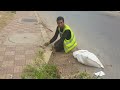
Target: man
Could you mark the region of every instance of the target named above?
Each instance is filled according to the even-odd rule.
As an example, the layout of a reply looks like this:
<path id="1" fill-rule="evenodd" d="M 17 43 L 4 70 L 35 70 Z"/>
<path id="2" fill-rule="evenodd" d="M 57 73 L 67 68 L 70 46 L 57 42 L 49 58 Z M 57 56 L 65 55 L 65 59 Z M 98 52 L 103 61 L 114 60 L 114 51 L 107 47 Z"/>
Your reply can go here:
<path id="1" fill-rule="evenodd" d="M 55 34 L 52 39 L 48 42 L 43 45 L 47 46 L 52 43 L 56 40 L 59 34 L 60 34 L 60 39 L 54 44 L 54 48 L 56 52 L 59 52 L 64 50 L 65 52 L 66 53 L 67 53 L 74 49 L 77 45 L 76 39 L 73 32 L 69 26 L 65 24 L 64 23 L 64 18 L 60 16 L 59 16 L 56 21 L 57 21 L 58 26 L 57 26 Z"/>

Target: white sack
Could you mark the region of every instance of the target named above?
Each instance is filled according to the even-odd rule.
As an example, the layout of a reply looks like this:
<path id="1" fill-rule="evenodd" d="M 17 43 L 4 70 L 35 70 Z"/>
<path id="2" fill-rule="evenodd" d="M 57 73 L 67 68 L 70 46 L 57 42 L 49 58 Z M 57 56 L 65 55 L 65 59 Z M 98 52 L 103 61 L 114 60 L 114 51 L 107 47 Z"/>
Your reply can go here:
<path id="1" fill-rule="evenodd" d="M 74 59 L 75 57 L 78 61 L 79 62 L 86 65 L 100 68 L 104 68 L 104 67 L 100 61 L 96 56 L 97 55 L 95 55 L 87 50 L 77 50 L 79 51 L 74 51 L 73 53 Z"/>

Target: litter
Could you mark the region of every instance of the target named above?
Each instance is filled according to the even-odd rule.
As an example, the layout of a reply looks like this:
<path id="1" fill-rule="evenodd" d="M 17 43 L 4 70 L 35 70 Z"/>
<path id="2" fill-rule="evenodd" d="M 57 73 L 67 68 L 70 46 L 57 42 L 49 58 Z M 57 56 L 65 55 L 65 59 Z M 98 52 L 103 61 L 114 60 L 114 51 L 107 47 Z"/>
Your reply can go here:
<path id="1" fill-rule="evenodd" d="M 99 72 L 95 73 L 93 73 L 97 76 L 102 76 L 106 74 L 102 71 Z"/>
<path id="2" fill-rule="evenodd" d="M 79 51 L 74 51 L 73 53 L 74 59 L 75 57 L 78 61 L 79 62 L 85 65 L 91 66 L 99 68 L 104 68 L 104 67 L 100 61 L 97 57 L 95 57 L 97 56 L 87 50 L 77 50 Z"/>

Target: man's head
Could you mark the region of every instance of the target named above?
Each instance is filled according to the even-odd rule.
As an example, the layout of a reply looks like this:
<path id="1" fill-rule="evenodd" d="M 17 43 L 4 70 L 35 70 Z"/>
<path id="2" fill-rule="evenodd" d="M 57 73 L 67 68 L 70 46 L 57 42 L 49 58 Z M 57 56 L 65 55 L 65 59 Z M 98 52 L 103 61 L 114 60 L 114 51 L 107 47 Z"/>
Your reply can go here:
<path id="1" fill-rule="evenodd" d="M 64 18 L 61 16 L 57 17 L 57 21 L 56 19 L 58 26 L 58 27 L 63 28 L 64 28 Z"/>

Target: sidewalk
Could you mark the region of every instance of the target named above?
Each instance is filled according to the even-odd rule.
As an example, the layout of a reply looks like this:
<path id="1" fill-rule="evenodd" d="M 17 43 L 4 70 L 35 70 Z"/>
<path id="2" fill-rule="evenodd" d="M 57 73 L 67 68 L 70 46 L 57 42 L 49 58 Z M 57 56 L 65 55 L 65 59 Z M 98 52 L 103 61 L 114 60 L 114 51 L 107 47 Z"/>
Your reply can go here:
<path id="1" fill-rule="evenodd" d="M 33 11 L 18 11 L 16 14 L 15 19 L 0 32 L 0 79 L 12 79 L 10 78 L 16 79 L 20 79 L 21 77 L 21 73 L 24 67 L 27 65 L 32 63 L 39 48 L 40 48 L 39 45 L 43 45 L 45 41 L 44 37 L 48 38 L 48 34 L 46 37 L 46 29 L 45 29 L 39 25 L 38 24 L 34 24 L 36 23 L 35 16 Z M 27 18 L 30 17 L 34 18 L 34 20 L 23 20 L 21 19 L 23 18 Z M 49 56 L 51 53 L 52 52 L 49 52 Z M 48 50 L 51 48 L 49 47 L 47 50 Z M 20 21 L 22 20 L 22 22 Z M 48 61 L 48 58 L 47 59 Z"/>
<path id="2" fill-rule="evenodd" d="M 120 16 L 120 11 L 104 11 L 105 14 L 112 16 Z M 102 12 L 103 12 L 103 11 L 102 10 Z"/>

